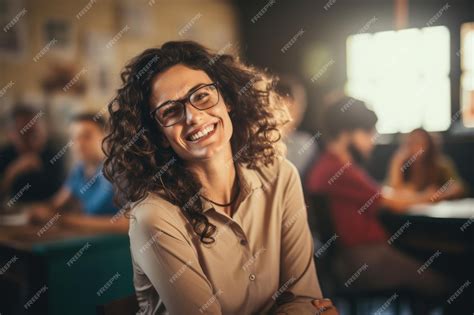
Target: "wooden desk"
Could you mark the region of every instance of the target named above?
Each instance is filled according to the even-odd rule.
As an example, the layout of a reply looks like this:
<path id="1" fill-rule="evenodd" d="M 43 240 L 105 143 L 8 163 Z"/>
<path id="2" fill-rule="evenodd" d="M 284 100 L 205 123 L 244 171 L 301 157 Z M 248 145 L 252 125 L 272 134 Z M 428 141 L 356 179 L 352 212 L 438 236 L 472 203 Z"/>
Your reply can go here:
<path id="1" fill-rule="evenodd" d="M 119 298 L 133 293 L 133 281 L 128 234 L 113 234 L 94 231 L 72 229 L 54 225 L 43 233 L 38 235 L 43 226 L 29 225 L 15 227 L 9 226 L 0 226 L 0 267 L 5 269 L 0 277 L 0 288 L 7 296 L 12 295 L 7 299 L 1 299 L 0 312 L 7 314 L 95 314 L 96 305 L 105 303 L 113 299 Z M 112 284 L 103 292 L 99 290 L 108 283 Z M 34 298 L 35 294 L 39 297 Z"/>

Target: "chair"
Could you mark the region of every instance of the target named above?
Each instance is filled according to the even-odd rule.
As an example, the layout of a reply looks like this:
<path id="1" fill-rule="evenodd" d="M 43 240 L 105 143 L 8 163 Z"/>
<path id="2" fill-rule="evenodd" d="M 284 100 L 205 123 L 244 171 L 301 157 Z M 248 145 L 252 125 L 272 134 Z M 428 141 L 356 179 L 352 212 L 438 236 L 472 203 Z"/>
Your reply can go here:
<path id="1" fill-rule="evenodd" d="M 139 307 L 137 299 L 135 294 L 119 299 L 103 305 L 97 306 L 97 315 L 126 315 L 135 314 L 139 311 Z"/>
<path id="2" fill-rule="evenodd" d="M 366 314 L 366 312 L 358 313 L 360 302 L 377 299 L 389 299 L 395 290 L 402 298 L 410 297 L 410 293 L 402 288 L 384 289 L 355 289 L 345 287 L 342 280 L 333 267 L 336 261 L 339 260 L 344 249 L 336 240 L 327 247 L 322 255 L 317 260 L 318 275 L 321 281 L 322 289 L 325 295 L 334 297 L 336 299 L 346 301 L 349 305 L 351 315 Z M 305 194 L 308 202 L 308 222 L 314 238 L 316 238 L 324 245 L 333 238 L 335 234 L 334 224 L 330 210 L 330 202 L 329 197 L 323 194 Z M 400 299 L 396 299 L 393 304 L 395 310 L 395 314 L 400 314 Z"/>

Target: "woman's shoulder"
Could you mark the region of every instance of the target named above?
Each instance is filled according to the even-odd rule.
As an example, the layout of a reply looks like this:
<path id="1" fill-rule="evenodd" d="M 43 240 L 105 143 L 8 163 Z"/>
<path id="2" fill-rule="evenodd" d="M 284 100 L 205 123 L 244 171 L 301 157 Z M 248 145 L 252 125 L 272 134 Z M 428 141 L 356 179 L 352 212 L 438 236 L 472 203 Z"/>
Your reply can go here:
<path id="1" fill-rule="evenodd" d="M 445 155 L 442 155 L 438 158 L 437 163 L 439 180 L 443 182 L 442 184 L 450 179 L 457 180 L 459 179 L 459 175 L 457 170 L 456 165 L 453 160 L 449 157 Z"/>
<path id="2" fill-rule="evenodd" d="M 286 182 L 290 177 L 296 176 L 299 180 L 299 174 L 297 169 L 295 165 L 285 157 L 275 159 L 273 163 L 265 166 L 262 166 L 257 169 L 257 173 L 263 185 L 265 186 L 275 182 L 278 179 Z"/>
<path id="3" fill-rule="evenodd" d="M 145 198 L 137 202 L 131 204 L 130 217 L 131 218 L 130 225 L 130 231 L 134 228 L 148 228 L 152 227 L 160 229 L 171 228 L 181 229 L 184 225 L 186 221 L 181 212 L 178 206 L 165 199 L 163 196 L 157 193 L 149 192 L 145 197 Z"/>
<path id="4" fill-rule="evenodd" d="M 150 248 L 156 248 L 160 244 L 166 246 L 170 246 L 178 244 L 191 245 L 192 241 L 189 232 L 186 227 L 187 223 L 180 212 L 178 207 L 157 194 L 153 193 L 148 193 L 144 199 L 131 205 L 130 216 L 130 220 L 128 233 L 130 241 L 130 248 L 133 258 L 137 265 L 142 267 L 150 263 L 150 254 L 155 255 L 156 250 L 147 250 Z"/>

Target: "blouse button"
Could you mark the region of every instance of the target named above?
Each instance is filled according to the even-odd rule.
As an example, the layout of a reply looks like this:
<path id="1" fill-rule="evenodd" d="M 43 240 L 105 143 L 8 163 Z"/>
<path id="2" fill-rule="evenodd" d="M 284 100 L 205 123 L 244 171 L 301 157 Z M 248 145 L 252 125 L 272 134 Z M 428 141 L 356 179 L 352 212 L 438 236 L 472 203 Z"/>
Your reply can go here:
<path id="1" fill-rule="evenodd" d="M 256 279 L 256 276 L 253 274 L 250 274 L 249 278 L 252 282 L 253 281 Z"/>

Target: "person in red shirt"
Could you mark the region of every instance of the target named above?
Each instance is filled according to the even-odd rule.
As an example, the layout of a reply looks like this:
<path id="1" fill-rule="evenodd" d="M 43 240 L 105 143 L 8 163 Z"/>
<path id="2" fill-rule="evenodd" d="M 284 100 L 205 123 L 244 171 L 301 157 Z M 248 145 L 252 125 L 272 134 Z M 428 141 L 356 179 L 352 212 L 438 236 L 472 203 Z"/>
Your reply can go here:
<path id="1" fill-rule="evenodd" d="M 363 169 L 356 165 L 352 159 L 342 159 L 335 153 L 330 150 L 326 150 L 322 155 L 315 166 L 310 173 L 307 186 L 310 191 L 315 192 L 323 193 L 330 198 L 331 212 L 335 226 L 335 230 L 344 246 L 356 246 L 361 244 L 378 243 L 387 241 L 388 237 L 386 233 L 380 225 L 376 217 L 376 213 L 381 203 L 380 189 L 374 181 Z"/>
<path id="2" fill-rule="evenodd" d="M 444 277 L 431 270 L 426 270 L 422 273 L 416 272 L 423 263 L 404 254 L 392 246 L 389 240 L 390 237 L 378 221 L 377 212 L 382 208 L 389 208 L 395 211 L 403 211 L 412 204 L 428 202 L 434 191 L 424 191 L 420 193 L 401 194 L 383 190 L 359 164 L 369 157 L 374 146 L 375 128 L 377 118 L 374 112 L 368 109 L 362 101 L 349 98 L 344 98 L 338 102 L 328 107 L 322 118 L 324 146 L 323 152 L 308 174 L 305 185 L 308 193 L 316 193 L 327 197 L 337 241 L 342 249 L 342 267 L 340 271 L 341 279 L 350 279 L 357 272 L 357 278 L 344 284 L 367 289 L 394 288 L 409 288 L 424 295 L 438 296 L 444 292 L 446 281 Z"/>

